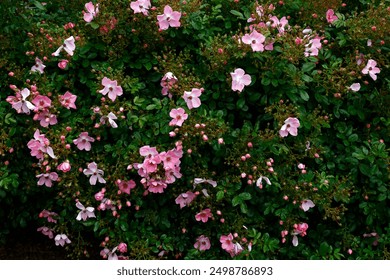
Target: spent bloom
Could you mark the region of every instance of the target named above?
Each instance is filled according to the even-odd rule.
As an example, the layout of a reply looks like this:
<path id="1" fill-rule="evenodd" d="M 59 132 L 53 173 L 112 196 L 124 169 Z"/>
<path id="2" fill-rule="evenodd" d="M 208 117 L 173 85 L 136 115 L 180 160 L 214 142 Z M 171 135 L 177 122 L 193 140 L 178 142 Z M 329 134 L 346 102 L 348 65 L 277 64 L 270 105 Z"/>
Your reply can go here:
<path id="1" fill-rule="evenodd" d="M 293 236 L 292 242 L 293 246 L 297 246 L 298 244 L 298 239 L 297 235 L 304 236 L 307 234 L 306 232 L 308 228 L 308 224 L 306 223 L 301 223 L 297 225 L 296 223 L 294 226 L 294 230 L 292 234 Z"/>
<path id="2" fill-rule="evenodd" d="M 108 97 L 114 102 L 117 96 L 121 96 L 123 94 L 123 90 L 121 86 L 118 86 L 117 82 L 116 80 L 112 80 L 106 77 L 104 77 L 102 81 L 102 86 L 103 84 L 104 88 L 98 92 L 103 93 L 101 94 L 106 95 L 108 92 Z"/>
<path id="3" fill-rule="evenodd" d="M 62 247 L 66 244 L 67 244 L 71 243 L 70 239 L 66 236 L 68 235 L 62 234 L 57 234 L 55 237 L 55 245 L 57 246 L 61 245 Z"/>
<path id="4" fill-rule="evenodd" d="M 175 203 L 180 205 L 180 208 L 182 208 L 189 205 L 195 198 L 196 196 L 193 192 L 189 191 L 185 192 L 187 193 L 183 193 L 178 196 L 175 200 Z"/>
<path id="5" fill-rule="evenodd" d="M 49 146 L 50 142 L 49 141 L 45 136 L 44 134 L 40 134 L 40 131 L 37 129 L 34 134 L 34 139 L 31 139 L 27 144 L 28 148 L 31 150 L 30 154 L 40 160 L 44 159 L 44 153 L 48 154 L 51 158 L 56 158 L 54 154 L 53 149 Z"/>
<path id="6" fill-rule="evenodd" d="M 304 212 L 308 211 L 309 209 L 315 207 L 315 203 L 314 205 L 313 201 L 306 199 L 308 200 L 303 200 L 301 204 L 301 208 L 302 208 Z"/>
<path id="7" fill-rule="evenodd" d="M 169 115 L 173 118 L 170 122 L 169 125 L 172 126 L 182 126 L 183 122 L 188 118 L 188 114 L 186 114 L 183 108 L 179 108 L 177 109 L 173 109 L 171 110 Z"/>
<path id="8" fill-rule="evenodd" d="M 274 16 L 269 19 L 273 21 L 273 22 L 271 26 L 278 29 L 279 33 L 284 33 L 285 29 L 285 27 L 288 23 L 288 19 L 287 21 L 286 17 L 282 17 L 280 20 L 275 16 Z"/>
<path id="9" fill-rule="evenodd" d="M 319 50 L 320 48 L 321 50 L 322 45 L 320 41 L 322 39 L 318 38 L 313 38 L 315 39 L 311 39 L 308 44 L 305 45 L 305 51 L 304 53 L 305 57 L 312 56 L 318 56 Z"/>
<path id="10" fill-rule="evenodd" d="M 262 176 L 260 176 L 256 182 L 256 186 L 260 188 L 261 189 L 263 188 L 262 181 L 263 180 L 269 185 L 271 185 L 271 183 L 268 177 Z"/>
<path id="11" fill-rule="evenodd" d="M 84 15 L 83 17 L 85 21 L 89 23 L 90 22 L 92 21 L 94 17 L 98 14 L 99 9 L 98 8 L 98 4 L 96 4 L 96 7 L 94 6 L 92 2 L 89 2 L 85 4 L 85 8 L 87 11 L 88 12 L 83 11 Z"/>
<path id="12" fill-rule="evenodd" d="M 203 183 L 208 183 L 212 185 L 214 187 L 218 186 L 217 185 L 217 182 L 213 180 L 210 179 L 196 178 L 194 180 L 193 186 L 195 189 L 196 185 Z"/>
<path id="13" fill-rule="evenodd" d="M 359 91 L 361 87 L 360 83 L 354 83 L 348 88 L 355 92 Z"/>
<path id="14" fill-rule="evenodd" d="M 41 211 L 39 215 L 39 218 L 47 218 L 47 220 L 48 222 L 57 223 L 57 220 L 53 218 L 59 215 L 58 214 L 54 212 L 51 212 L 45 209 Z"/>
<path id="15" fill-rule="evenodd" d="M 100 122 L 103 124 L 107 123 L 106 122 L 107 119 L 108 121 L 108 122 L 111 126 L 113 128 L 117 128 L 118 126 L 114 120 L 118 119 L 117 118 L 115 114 L 111 112 L 106 116 L 101 117 Z"/>
<path id="16" fill-rule="evenodd" d="M 177 83 L 178 81 L 177 77 L 171 72 L 167 72 L 163 77 L 160 83 L 160 84 L 162 87 L 162 95 L 168 95 L 169 98 L 173 97 L 172 96 L 169 92 L 169 91 L 173 86 L 173 85 Z"/>
<path id="17" fill-rule="evenodd" d="M 196 239 L 196 243 L 194 244 L 194 248 L 200 251 L 204 251 L 210 249 L 211 246 L 209 238 L 204 236 L 203 234 Z"/>
<path id="18" fill-rule="evenodd" d="M 136 1 L 134 3 L 134 1 L 130 3 L 130 6 L 134 13 L 142 13 L 146 16 L 148 15 L 148 11 L 151 6 L 151 4 L 150 0 L 138 0 Z"/>
<path id="19" fill-rule="evenodd" d="M 99 183 L 106 183 L 106 182 L 102 176 L 103 174 L 104 176 L 104 171 L 101 170 L 97 168 L 97 164 L 94 162 L 88 164 L 88 168 L 83 170 L 83 173 L 88 176 L 91 176 L 89 180 L 90 184 L 92 185 L 96 185 L 96 182 L 99 181 Z"/>
<path id="20" fill-rule="evenodd" d="M 89 151 L 91 150 L 91 146 L 90 142 L 94 142 L 95 140 L 95 139 L 89 136 L 88 133 L 89 132 L 82 132 L 77 139 L 75 139 L 74 138 L 73 143 L 78 146 L 76 147 L 80 150 L 84 150 Z"/>
<path id="21" fill-rule="evenodd" d="M 72 36 L 66 39 L 65 38 L 63 45 L 62 45 L 51 55 L 55 56 L 59 56 L 60 53 L 63 48 L 70 56 L 73 56 L 75 48 L 75 38 Z"/>
<path id="22" fill-rule="evenodd" d="M 298 119 L 289 117 L 285 120 L 284 124 L 281 128 L 279 132 L 279 133 L 281 137 L 285 137 L 289 135 L 287 134 L 291 134 L 293 136 L 297 136 L 298 132 L 298 127 L 300 127 L 300 123 Z"/>
<path id="23" fill-rule="evenodd" d="M 242 42 L 246 44 L 251 45 L 252 50 L 254 51 L 258 51 L 263 52 L 264 50 L 264 48 L 265 36 L 255 30 L 252 30 L 254 31 L 250 34 L 245 34 L 242 38 Z"/>
<path id="24" fill-rule="evenodd" d="M 192 92 L 186 91 L 184 93 L 183 98 L 187 104 L 187 105 L 189 109 L 196 108 L 200 107 L 201 103 L 200 97 L 202 93 L 202 89 L 193 88 L 191 91 Z"/>
<path id="25" fill-rule="evenodd" d="M 238 68 L 234 70 L 236 71 L 230 73 L 232 78 L 232 90 L 241 92 L 244 88 L 246 86 L 250 84 L 251 82 L 251 77 L 249 74 L 245 74 L 245 72 L 243 69 L 239 68 Z"/>
<path id="26" fill-rule="evenodd" d="M 333 10 L 334 9 L 329 9 L 326 13 L 326 18 L 328 23 L 331 23 L 337 20 L 338 20 L 338 18 L 335 14 Z"/>
<path id="27" fill-rule="evenodd" d="M 130 193 L 131 189 L 134 189 L 136 186 L 136 184 L 134 180 L 125 181 L 117 180 L 117 182 L 116 182 L 120 191 L 123 193 L 131 194 Z"/>
<path id="28" fill-rule="evenodd" d="M 94 213 L 94 208 L 92 207 L 86 207 L 86 208 L 78 201 L 77 200 L 76 207 L 81 210 L 78 214 L 76 218 L 76 220 L 80 221 L 81 219 L 84 221 L 88 218 L 96 218 L 96 217 Z"/>
<path id="29" fill-rule="evenodd" d="M 212 214 L 210 209 L 208 208 L 206 209 L 205 209 L 195 215 L 195 219 L 198 221 L 203 221 L 201 222 L 205 223 L 209 220 L 208 219 L 212 217 Z"/>
<path id="30" fill-rule="evenodd" d="M 164 8 L 164 14 L 160 15 L 157 15 L 158 25 L 159 23 L 159 28 L 162 30 L 166 30 L 170 27 L 180 27 L 181 24 L 180 23 L 181 13 L 177 11 L 173 11 L 171 7 L 168 5 L 167 4 Z"/>
<path id="31" fill-rule="evenodd" d="M 369 59 L 366 66 L 365 67 L 362 71 L 363 74 L 369 74 L 371 78 L 375 81 L 377 78 L 376 74 L 380 73 L 380 70 L 377 66 L 376 68 L 377 62 L 375 60 Z"/>
<path id="32" fill-rule="evenodd" d="M 31 67 L 31 72 L 40 72 L 38 73 L 43 74 L 44 70 L 45 66 L 46 67 L 41 60 L 37 57 L 36 57 L 35 61 L 35 65 Z"/>

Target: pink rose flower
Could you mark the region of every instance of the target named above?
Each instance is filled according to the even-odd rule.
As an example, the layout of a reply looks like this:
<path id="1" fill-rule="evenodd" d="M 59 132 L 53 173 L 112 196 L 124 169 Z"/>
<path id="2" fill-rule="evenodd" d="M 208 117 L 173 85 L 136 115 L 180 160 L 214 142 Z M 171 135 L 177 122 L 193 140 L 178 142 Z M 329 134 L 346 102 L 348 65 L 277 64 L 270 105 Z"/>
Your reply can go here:
<path id="1" fill-rule="evenodd" d="M 194 88 L 190 91 L 192 92 L 185 91 L 183 97 L 183 98 L 187 104 L 187 105 L 189 109 L 196 108 L 200 107 L 201 103 L 200 97 L 202 93 L 202 90 L 200 89 Z"/>
<path id="2" fill-rule="evenodd" d="M 281 128 L 279 132 L 280 136 L 285 137 L 289 135 L 287 134 L 291 134 L 293 136 L 297 136 L 298 132 L 298 127 L 300 127 L 300 123 L 298 119 L 289 117 L 285 120 L 284 124 Z"/>
<path id="3" fill-rule="evenodd" d="M 66 160 L 66 161 L 62 163 L 57 166 L 57 170 L 59 170 L 65 173 L 70 171 L 71 170 L 71 166 L 68 160 Z"/>
<path id="4" fill-rule="evenodd" d="M 84 15 L 83 17 L 85 21 L 89 23 L 90 22 L 92 21 L 94 17 L 98 14 L 99 9 L 98 8 L 98 4 L 96 4 L 96 9 L 92 2 L 89 2 L 85 4 L 85 8 L 87 11 L 88 12 L 83 11 Z"/>
<path id="5" fill-rule="evenodd" d="M 177 109 L 172 109 L 169 115 L 173 118 L 170 122 L 169 125 L 172 126 L 176 126 L 174 125 L 181 127 L 183 123 L 188 117 L 188 116 L 185 112 L 183 108 L 179 108 Z"/>
<path id="6" fill-rule="evenodd" d="M 371 78 L 375 81 L 377 78 L 376 74 L 380 73 L 380 70 L 377 66 L 376 68 L 377 62 L 375 60 L 369 59 L 366 66 L 365 67 L 362 71 L 363 74 L 369 74 Z"/>
<path id="7" fill-rule="evenodd" d="M 160 15 L 157 15 L 158 25 L 159 23 L 159 28 L 163 30 L 167 30 L 170 27 L 180 27 L 181 24 L 180 23 L 181 13 L 177 11 L 173 11 L 171 7 L 168 5 L 167 4 L 164 8 L 164 14 Z"/>
<path id="8" fill-rule="evenodd" d="M 242 38 L 242 42 L 245 44 L 250 44 L 253 51 L 258 51 L 263 52 L 264 50 L 264 48 L 265 36 L 255 30 L 252 30 L 254 31 L 250 34 L 245 34 Z"/>
<path id="9" fill-rule="evenodd" d="M 210 249 L 211 246 L 209 238 L 204 236 L 205 235 L 202 235 L 198 237 L 195 244 L 194 243 L 194 248 L 200 251 L 204 251 Z"/>
<path id="10" fill-rule="evenodd" d="M 123 90 L 121 86 L 118 86 L 117 82 L 116 80 L 112 80 L 106 77 L 104 77 L 102 81 L 102 86 L 103 84 L 104 88 L 98 92 L 103 93 L 101 94 L 106 95 L 108 92 L 108 97 L 114 102 L 117 96 L 121 96 L 123 94 Z"/>
<path id="11" fill-rule="evenodd" d="M 210 209 L 208 208 L 206 209 L 205 209 L 195 215 L 195 219 L 198 221 L 203 221 L 201 222 L 205 223 L 209 220 L 208 219 L 212 217 L 212 214 Z"/>
<path id="12" fill-rule="evenodd" d="M 337 20 L 338 20 L 338 18 L 335 14 L 333 10 L 334 9 L 329 9 L 326 13 L 326 18 L 328 23 L 331 23 Z"/>
<path id="13" fill-rule="evenodd" d="M 241 92 L 244 88 L 246 86 L 250 84 L 251 82 L 251 76 L 247 74 L 246 75 L 244 69 L 238 68 L 234 70 L 236 71 L 230 73 L 232 78 L 232 90 Z"/>
<path id="14" fill-rule="evenodd" d="M 37 57 L 36 56 L 35 63 L 36 63 L 35 65 L 31 67 L 31 72 L 40 72 L 38 73 L 43 74 L 44 70 L 45 66 L 46 67 L 41 60 Z"/>
<path id="15" fill-rule="evenodd" d="M 64 59 L 60 60 L 60 62 L 58 63 L 58 67 L 61 69 L 65 69 L 66 68 L 69 61 L 65 59 Z"/>
<path id="16" fill-rule="evenodd" d="M 76 147 L 80 150 L 84 150 L 89 151 L 91 150 L 91 145 L 90 143 L 95 141 L 95 139 L 89 136 L 88 137 L 88 132 L 82 132 L 77 139 L 73 140 L 73 143 L 78 146 Z"/>

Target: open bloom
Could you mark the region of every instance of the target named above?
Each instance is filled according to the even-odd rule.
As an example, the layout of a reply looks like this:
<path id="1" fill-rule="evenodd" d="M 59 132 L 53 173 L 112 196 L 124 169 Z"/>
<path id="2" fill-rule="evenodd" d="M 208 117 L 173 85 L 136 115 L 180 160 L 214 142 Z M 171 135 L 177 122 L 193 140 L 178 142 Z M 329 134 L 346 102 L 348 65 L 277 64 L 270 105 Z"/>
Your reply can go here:
<path id="1" fill-rule="evenodd" d="M 248 34 L 245 34 L 242 38 L 242 42 L 246 44 L 251 45 L 252 50 L 254 51 L 258 51 L 263 52 L 264 50 L 264 48 L 265 36 L 255 30 L 253 30 L 252 33 Z"/>
<path id="2" fill-rule="evenodd" d="M 30 113 L 30 110 L 34 110 L 35 108 L 35 106 L 29 101 L 25 99 L 30 95 L 30 90 L 26 88 L 24 88 L 20 93 L 21 97 L 14 99 L 19 101 L 14 101 L 11 103 L 13 108 L 19 113 L 23 113 L 28 114 Z"/>
<path id="3" fill-rule="evenodd" d="M 160 15 L 157 15 L 157 18 L 160 29 L 165 30 L 169 28 L 170 27 L 180 27 L 181 24 L 180 23 L 181 13 L 177 11 L 173 11 L 171 7 L 168 5 L 167 4 L 164 8 L 164 14 Z"/>
<path id="4" fill-rule="evenodd" d="M 40 131 L 37 129 L 34 134 L 34 139 L 31 139 L 27 144 L 28 147 L 31 151 L 31 156 L 35 156 L 37 159 L 41 159 L 45 158 L 43 153 L 47 153 L 51 158 L 56 158 L 54 154 L 53 149 L 49 146 L 50 142 L 49 141 L 45 136 L 44 134 L 40 134 Z"/>
<path id="5" fill-rule="evenodd" d="M 200 89 L 194 88 L 190 91 L 192 92 L 185 91 L 183 97 L 183 98 L 187 104 L 187 105 L 189 109 L 196 108 L 200 107 L 201 103 L 200 97 L 202 93 L 202 90 Z"/>
<path id="6" fill-rule="evenodd" d="M 134 180 L 131 180 L 127 181 L 123 181 L 117 182 L 118 187 L 121 192 L 124 193 L 130 194 L 131 189 L 134 189 L 136 186 L 136 184 Z"/>
<path id="7" fill-rule="evenodd" d="M 183 108 L 179 108 L 177 109 L 172 109 L 169 115 L 173 118 L 170 122 L 169 125 L 172 126 L 182 126 L 183 122 L 188 118 L 188 116 L 185 112 Z"/>
<path id="8" fill-rule="evenodd" d="M 195 219 L 198 221 L 203 221 L 201 222 L 205 223 L 209 220 L 208 219 L 212 217 L 212 214 L 210 209 L 208 208 L 206 209 L 205 209 L 195 215 Z"/>
<path id="9" fill-rule="evenodd" d="M 77 109 L 75 104 L 77 97 L 77 96 L 68 91 L 63 95 L 59 95 L 59 100 L 62 106 L 68 109 Z"/>
<path id="10" fill-rule="evenodd" d="M 90 142 L 94 142 L 95 140 L 95 139 L 89 136 L 88 137 L 88 132 L 82 132 L 77 139 L 75 139 L 74 138 L 73 143 L 78 146 L 77 147 L 78 149 L 83 150 L 89 151 L 91 150 L 91 146 Z"/>
<path id="11" fill-rule="evenodd" d="M 146 16 L 148 15 L 148 11 L 151 6 L 151 4 L 150 0 L 138 0 L 134 2 L 132 2 L 131 1 L 130 6 L 134 13 L 142 13 Z"/>
<path id="12" fill-rule="evenodd" d="M 123 94 L 123 90 L 121 86 L 118 86 L 117 82 L 116 80 L 112 80 L 106 77 L 104 77 L 102 81 L 102 86 L 103 84 L 104 88 L 98 92 L 103 93 L 101 94 L 106 95 L 108 92 L 108 97 L 114 102 L 117 96 L 121 96 Z"/>
<path id="13" fill-rule="evenodd" d="M 40 72 L 38 73 L 43 74 L 44 70 L 45 66 L 46 67 L 41 60 L 37 57 L 36 56 L 35 63 L 36 63 L 35 65 L 31 67 L 31 72 Z"/>
<path id="14" fill-rule="evenodd" d="M 70 239 L 64 234 L 57 234 L 54 240 L 55 240 L 55 245 L 57 246 L 61 245 L 62 247 L 66 244 L 67 244 L 71 243 Z"/>
<path id="15" fill-rule="evenodd" d="M 363 74 L 369 74 L 374 81 L 377 79 L 377 78 L 376 74 L 380 73 L 380 70 L 377 66 L 376 68 L 377 62 L 375 60 L 369 59 L 366 66 L 365 67 L 362 71 Z"/>
<path id="16" fill-rule="evenodd" d="M 304 211 L 305 212 L 309 210 L 311 208 L 315 207 L 315 203 L 314 205 L 313 201 L 309 200 L 303 200 L 301 204 L 301 207 Z"/>
<path id="17" fill-rule="evenodd" d="M 104 171 L 101 170 L 97 168 L 97 164 L 94 162 L 88 164 L 88 168 L 83 170 L 83 173 L 88 176 L 91 176 L 89 180 L 90 184 L 92 185 L 96 185 L 96 182 L 99 181 L 99 183 L 106 183 L 106 182 L 102 176 L 103 174 L 104 176 Z"/>
<path id="18" fill-rule="evenodd" d="M 37 232 L 38 231 L 47 236 L 51 239 L 53 239 L 54 235 L 53 234 L 53 230 L 52 230 L 49 228 L 44 226 L 42 227 L 37 228 Z"/>
<path id="19" fill-rule="evenodd" d="M 337 20 L 338 20 L 338 18 L 335 14 L 333 10 L 334 9 L 329 9 L 326 13 L 326 18 L 328 23 L 331 23 Z"/>
<path id="20" fill-rule="evenodd" d="M 56 172 L 52 172 L 50 173 L 40 174 L 35 177 L 39 178 L 38 183 L 38 185 L 45 185 L 47 187 L 51 187 L 53 181 L 57 181 L 58 177 L 58 174 Z"/>
<path id="21" fill-rule="evenodd" d="M 82 219 L 84 221 L 88 218 L 96 218 L 96 217 L 94 213 L 94 208 L 92 207 L 87 207 L 85 208 L 81 203 L 77 201 L 76 206 L 77 208 L 81 210 L 78 214 L 76 218 L 76 220 L 80 221 Z"/>
<path id="22" fill-rule="evenodd" d="M 195 244 L 194 243 L 194 248 L 200 250 L 200 251 L 204 251 L 210 249 L 211 246 L 209 238 L 204 236 L 205 235 L 202 235 L 198 237 Z"/>
<path id="23" fill-rule="evenodd" d="M 88 12 L 83 11 L 84 15 L 83 17 L 86 22 L 91 22 L 93 19 L 97 14 L 99 10 L 98 8 L 98 4 L 96 4 L 96 9 L 92 2 L 89 2 L 85 4 L 85 8 L 87 11 Z"/>
<path id="24" fill-rule="evenodd" d="M 163 77 L 160 83 L 160 84 L 162 87 L 162 95 L 168 95 L 169 98 L 173 97 L 172 96 L 169 92 L 169 91 L 173 86 L 174 84 L 178 82 L 178 80 L 176 76 L 171 72 L 167 72 Z"/>
<path id="25" fill-rule="evenodd" d="M 231 251 L 234 247 L 233 239 L 233 235 L 230 233 L 229 235 L 225 236 L 226 235 L 221 235 L 220 240 L 222 248 L 223 249 L 227 251 Z"/>
<path id="26" fill-rule="evenodd" d="M 52 55 L 55 56 L 59 56 L 60 53 L 63 48 L 70 56 L 73 56 L 75 48 L 75 38 L 72 36 L 64 40 L 64 44 L 59 47 Z"/>
<path id="27" fill-rule="evenodd" d="M 245 74 L 245 72 L 243 69 L 239 68 L 238 68 L 234 70 L 236 71 L 230 73 L 232 78 L 232 90 L 241 92 L 245 86 L 249 85 L 251 82 L 251 77 L 249 74 Z"/>
<path id="28" fill-rule="evenodd" d="M 297 136 L 298 132 L 297 131 L 298 127 L 300 127 L 300 123 L 298 119 L 289 117 L 285 120 L 284 124 L 281 128 L 279 132 L 280 136 L 285 137 L 289 135 L 287 134 L 291 134 L 293 136 Z"/>
<path id="29" fill-rule="evenodd" d="M 288 23 L 288 19 L 287 21 L 286 17 L 282 17 L 280 20 L 275 16 L 274 16 L 270 18 L 273 22 L 273 24 L 271 26 L 278 29 L 279 33 L 284 33 L 285 29 L 285 27 Z"/>

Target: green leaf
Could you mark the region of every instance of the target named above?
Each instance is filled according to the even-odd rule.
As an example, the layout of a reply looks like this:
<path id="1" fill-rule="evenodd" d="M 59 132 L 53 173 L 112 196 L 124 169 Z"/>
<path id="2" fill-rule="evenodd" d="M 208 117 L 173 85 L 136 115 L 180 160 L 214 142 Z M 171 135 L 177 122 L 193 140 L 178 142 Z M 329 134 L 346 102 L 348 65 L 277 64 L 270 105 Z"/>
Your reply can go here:
<path id="1" fill-rule="evenodd" d="M 45 8 L 40 2 L 36 1 L 34 1 L 33 4 L 40 10 L 44 11 L 45 9 Z"/>
<path id="2" fill-rule="evenodd" d="M 245 193 L 241 193 L 239 196 L 242 201 L 247 200 L 253 199 L 252 198 L 252 197 L 250 193 L 244 192 Z"/>
<path id="3" fill-rule="evenodd" d="M 240 19 L 245 20 L 244 15 L 240 12 L 235 10 L 231 10 L 230 13 L 236 16 Z"/>
<path id="4" fill-rule="evenodd" d="M 300 96 L 304 101 L 308 101 L 310 97 L 309 96 L 307 92 L 302 90 L 299 91 Z"/>
<path id="5" fill-rule="evenodd" d="M 224 191 L 218 191 L 216 195 L 217 202 L 218 201 L 219 201 L 223 199 L 224 197 Z"/>
<path id="6" fill-rule="evenodd" d="M 241 204 L 243 200 L 242 199 L 240 196 L 237 196 L 232 199 L 232 203 L 233 207 L 234 207 L 240 204 L 240 202 Z"/>
<path id="7" fill-rule="evenodd" d="M 94 30 L 95 28 L 95 30 L 99 28 L 99 24 L 98 24 L 95 22 L 91 22 L 90 25 Z"/>
<path id="8" fill-rule="evenodd" d="M 302 65 L 302 70 L 305 74 L 305 72 L 309 72 L 313 70 L 316 66 L 316 64 L 312 62 L 307 62 Z"/>

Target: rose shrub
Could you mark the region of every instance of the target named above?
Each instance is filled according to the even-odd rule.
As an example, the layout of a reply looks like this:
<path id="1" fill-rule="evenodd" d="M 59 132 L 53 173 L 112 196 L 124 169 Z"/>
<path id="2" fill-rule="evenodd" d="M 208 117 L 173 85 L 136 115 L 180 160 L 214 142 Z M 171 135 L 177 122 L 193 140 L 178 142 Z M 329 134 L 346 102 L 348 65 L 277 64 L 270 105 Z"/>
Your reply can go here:
<path id="1" fill-rule="evenodd" d="M 389 31 L 390 9 L 388 1 L 322 1 L 314 0 L 306 1 L 192 0 L 158 1 L 154 0 L 56 1 L 26 1 L 4 1 L 1 6 L 0 111 L 1 118 L 0 151 L 2 157 L 0 168 L 1 236 L 6 237 L 14 228 L 32 226 L 69 252 L 69 258 L 154 259 L 388 259 L 390 242 L 389 147 Z"/>

